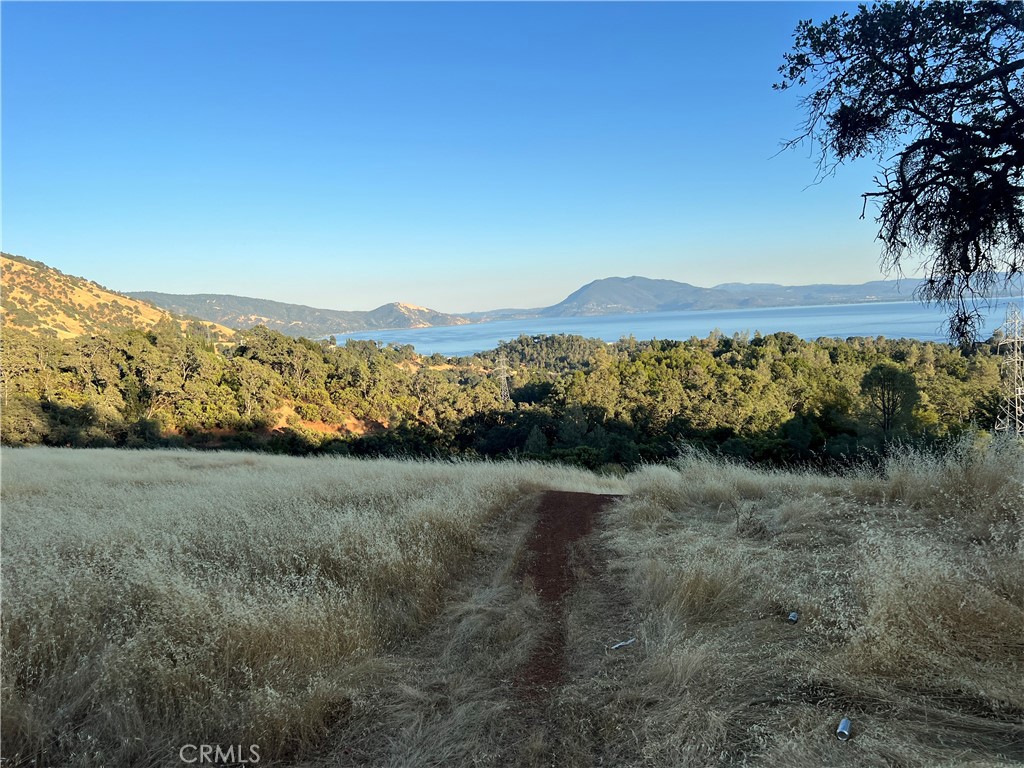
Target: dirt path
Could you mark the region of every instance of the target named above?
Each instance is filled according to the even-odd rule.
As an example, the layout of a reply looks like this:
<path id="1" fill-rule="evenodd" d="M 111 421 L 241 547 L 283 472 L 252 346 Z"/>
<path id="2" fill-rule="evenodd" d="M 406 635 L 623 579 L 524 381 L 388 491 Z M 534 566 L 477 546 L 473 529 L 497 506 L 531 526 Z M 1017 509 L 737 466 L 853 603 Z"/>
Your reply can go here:
<path id="1" fill-rule="evenodd" d="M 303 766 L 322 768 L 453 766 L 549 768 L 581 768 L 608 763 L 601 759 L 605 737 L 616 727 L 604 709 L 619 687 L 608 673 L 609 664 L 620 663 L 623 657 L 605 652 L 624 623 L 622 601 L 605 566 L 606 554 L 599 541 L 600 514 L 616 496 L 546 490 L 528 498 L 493 521 L 482 539 L 482 552 L 447 596 L 445 607 L 427 632 L 390 655 L 378 686 L 354 695 L 357 702 L 342 739 L 324 756 Z"/>
<path id="2" fill-rule="evenodd" d="M 546 627 L 539 643 L 528 661 L 516 676 L 514 683 L 521 696 L 529 700 L 541 699 L 565 680 L 565 648 L 566 644 L 565 597 L 575 585 L 576 576 L 571 557 L 572 544 L 593 533 L 598 512 L 616 496 L 556 491 L 546 491 L 541 499 L 537 509 L 538 519 L 529 542 L 530 558 L 525 570 L 525 576 L 539 597 L 546 613 Z"/>

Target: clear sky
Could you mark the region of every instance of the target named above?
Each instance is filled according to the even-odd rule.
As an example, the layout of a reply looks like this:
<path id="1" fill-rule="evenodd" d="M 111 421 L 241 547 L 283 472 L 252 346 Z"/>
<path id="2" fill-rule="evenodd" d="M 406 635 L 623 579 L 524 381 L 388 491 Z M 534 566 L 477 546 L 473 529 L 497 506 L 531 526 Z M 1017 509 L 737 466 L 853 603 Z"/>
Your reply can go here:
<path id="1" fill-rule="evenodd" d="M 2 248 L 119 290 L 238 294 L 338 309 L 366 309 L 397 300 L 451 312 L 550 305 L 592 279 L 633 274 L 710 286 L 722 282 L 861 282 L 881 278 L 872 217 L 860 221 L 861 193 L 871 188 L 874 164 L 860 163 L 813 187 L 815 164 L 807 149 L 773 156 L 802 123 L 797 94 L 770 88 L 799 18 L 819 19 L 856 6 L 837 3 L 269 3 L 2 3 Z"/>

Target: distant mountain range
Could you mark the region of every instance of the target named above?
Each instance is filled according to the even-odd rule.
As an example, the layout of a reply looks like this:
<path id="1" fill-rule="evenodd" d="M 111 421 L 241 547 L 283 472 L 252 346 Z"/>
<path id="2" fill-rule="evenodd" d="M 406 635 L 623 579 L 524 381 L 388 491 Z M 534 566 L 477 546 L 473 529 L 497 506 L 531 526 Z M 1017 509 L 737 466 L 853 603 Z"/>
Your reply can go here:
<path id="1" fill-rule="evenodd" d="M 918 281 L 874 281 L 858 285 L 820 284 L 798 286 L 758 283 L 724 283 L 708 289 L 669 280 L 652 280 L 640 277 L 599 279 L 581 288 L 559 304 L 545 310 L 545 314 L 574 315 L 683 310 L 709 310 L 785 306 L 803 306 L 905 300 L 911 298 Z"/>
<path id="2" fill-rule="evenodd" d="M 806 306 L 911 300 L 920 283 L 916 280 L 868 282 L 860 285 L 820 284 L 793 286 L 765 283 L 725 283 L 706 288 L 675 281 L 634 276 L 625 278 L 615 277 L 596 280 L 582 287 L 557 304 L 539 309 L 504 309 L 485 312 L 467 313 L 463 316 L 477 322 L 491 320 L 542 317 L 566 317 L 670 311 L 735 309 L 792 306 Z"/>
<path id="3" fill-rule="evenodd" d="M 634 276 L 599 279 L 583 286 L 555 305 L 530 309 L 503 309 L 454 315 L 401 303 L 388 304 L 367 312 L 320 309 L 273 301 L 217 294 L 180 295 L 149 292 L 134 292 L 127 294 L 173 311 L 239 328 L 262 324 L 287 334 L 317 337 L 355 331 L 384 330 L 477 323 L 497 320 L 552 317 L 570 317 L 667 311 L 736 309 L 900 301 L 912 299 L 920 281 L 873 281 L 858 285 L 824 284 L 793 286 L 765 283 L 726 283 L 707 288 L 670 280 Z"/>
<path id="4" fill-rule="evenodd" d="M 269 300 L 220 294 L 172 294 L 149 291 L 117 293 L 82 278 L 69 276 L 42 263 L 2 253 L 3 289 L 2 314 L 4 325 L 65 337 L 128 327 L 146 329 L 167 318 L 183 324 L 200 320 L 212 336 L 226 340 L 234 330 L 263 325 L 291 336 L 321 337 L 349 332 L 445 326 L 519 318 L 570 317 L 651 312 L 864 303 L 912 299 L 920 281 L 875 281 L 857 285 L 821 284 L 798 286 L 758 283 L 725 283 L 709 288 L 668 280 L 635 276 L 598 279 L 582 287 L 555 305 L 531 309 L 502 309 L 453 315 L 405 303 L 390 303 L 369 311 L 349 311 L 318 308 Z"/>
<path id="5" fill-rule="evenodd" d="M 351 311 L 324 309 L 263 299 L 219 294 L 172 294 L 142 291 L 128 293 L 132 297 L 143 300 L 177 313 L 211 320 L 235 328 L 246 329 L 259 324 L 291 336 L 322 337 L 334 334 L 358 331 L 404 329 L 465 324 L 471 322 L 466 318 L 404 303 L 390 303 L 369 311 Z"/>

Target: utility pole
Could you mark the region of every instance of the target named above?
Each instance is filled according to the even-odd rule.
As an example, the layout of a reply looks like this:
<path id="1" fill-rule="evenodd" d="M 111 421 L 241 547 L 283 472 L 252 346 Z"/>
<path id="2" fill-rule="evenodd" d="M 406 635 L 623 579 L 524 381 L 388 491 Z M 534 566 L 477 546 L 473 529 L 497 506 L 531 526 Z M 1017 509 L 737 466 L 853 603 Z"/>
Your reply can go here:
<path id="1" fill-rule="evenodd" d="M 1012 303 L 1007 306 L 1006 317 L 1003 327 L 1004 335 L 999 344 L 999 350 L 1003 357 L 1004 399 L 1003 408 L 996 425 L 996 431 L 1002 431 L 1024 439 L 1024 322 L 1019 305 Z"/>

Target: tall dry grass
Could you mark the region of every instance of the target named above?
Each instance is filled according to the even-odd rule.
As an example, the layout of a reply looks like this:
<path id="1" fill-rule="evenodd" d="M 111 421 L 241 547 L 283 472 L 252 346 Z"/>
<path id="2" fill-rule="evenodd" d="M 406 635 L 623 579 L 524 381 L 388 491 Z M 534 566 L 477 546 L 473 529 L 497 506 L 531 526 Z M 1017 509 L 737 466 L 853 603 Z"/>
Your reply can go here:
<path id="1" fill-rule="evenodd" d="M 610 566 L 620 575 L 636 608 L 637 666 L 619 681 L 614 705 L 628 711 L 618 726 L 634 740 L 632 747 L 608 747 L 619 765 L 993 765 L 1024 764 L 1024 447 L 1018 441 L 969 436 L 946 452 L 896 451 L 880 469 L 863 468 L 844 476 L 763 470 L 687 452 L 675 466 L 649 466 L 627 477 L 632 492 L 607 518 L 603 538 L 614 553 Z M 856 737 L 843 744 L 833 734 L 841 717 L 852 718 Z M 791 610 L 801 614 L 796 625 L 784 620 Z"/>
<path id="2" fill-rule="evenodd" d="M 948 452 L 895 451 L 882 467 L 840 475 L 762 470 L 689 452 L 673 466 L 646 466 L 620 480 L 536 464 L 454 464 L 170 452 L 3 450 L 3 755 L 72 766 L 180 764 L 176 750 L 185 743 L 259 744 L 263 762 L 309 758 L 314 765 L 805 766 L 1024 765 L 1024 452 L 1019 442 L 968 437 Z M 512 683 L 546 635 L 549 617 L 521 573 L 531 522 L 527 500 L 540 488 L 630 493 L 603 514 L 599 536 L 573 545 L 578 588 L 566 598 L 566 679 L 546 700 L 525 699 Z M 833 732 L 841 716 L 853 719 L 854 739 L 839 743 Z M 637 642 L 614 651 L 610 646 L 632 636 Z"/>
<path id="3" fill-rule="evenodd" d="M 339 729 L 387 671 L 389 650 L 417 634 L 438 611 L 449 588 L 479 549 L 481 535 L 523 496 L 540 488 L 614 492 L 622 483 L 576 470 L 531 464 L 437 463 L 177 452 L 38 449 L 3 449 L 2 731 L 4 757 L 77 766 L 178 764 L 178 749 L 185 744 L 259 744 L 262 760 L 300 756 Z"/>

